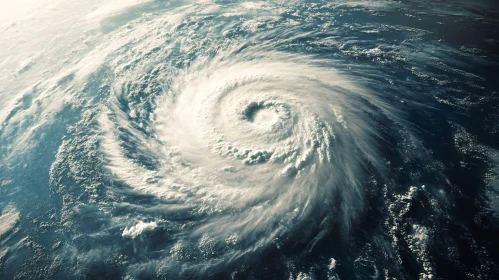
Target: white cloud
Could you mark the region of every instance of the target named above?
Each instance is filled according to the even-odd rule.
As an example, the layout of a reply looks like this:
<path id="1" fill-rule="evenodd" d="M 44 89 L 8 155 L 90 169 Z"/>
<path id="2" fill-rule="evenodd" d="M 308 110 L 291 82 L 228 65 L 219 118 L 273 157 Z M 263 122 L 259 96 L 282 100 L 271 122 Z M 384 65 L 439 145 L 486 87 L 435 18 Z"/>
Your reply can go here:
<path id="1" fill-rule="evenodd" d="M 141 234 L 141 233 L 153 230 L 157 227 L 157 223 L 153 222 L 145 223 L 141 221 L 138 221 L 140 222 L 136 225 L 129 228 L 125 228 L 125 229 L 122 234 L 123 237 L 129 237 L 134 238 Z"/>

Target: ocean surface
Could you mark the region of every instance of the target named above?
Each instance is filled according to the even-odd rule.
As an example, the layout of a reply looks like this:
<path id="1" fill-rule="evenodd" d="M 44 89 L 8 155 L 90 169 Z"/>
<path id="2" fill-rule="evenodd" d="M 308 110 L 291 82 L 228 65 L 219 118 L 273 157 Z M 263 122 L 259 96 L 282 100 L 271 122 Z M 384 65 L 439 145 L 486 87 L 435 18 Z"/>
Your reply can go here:
<path id="1" fill-rule="evenodd" d="M 107 1 L 23 0 L 0 3 L 0 279 L 455 279 L 499 279 L 499 4 L 495 1 L 247 1 L 211 0 L 191 1 L 113 0 Z"/>

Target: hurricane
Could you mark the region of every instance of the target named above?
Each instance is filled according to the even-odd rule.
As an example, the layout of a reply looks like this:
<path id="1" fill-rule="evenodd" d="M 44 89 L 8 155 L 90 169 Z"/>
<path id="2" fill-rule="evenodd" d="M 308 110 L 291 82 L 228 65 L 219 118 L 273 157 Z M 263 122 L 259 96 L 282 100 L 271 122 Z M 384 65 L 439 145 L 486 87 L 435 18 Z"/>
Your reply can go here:
<path id="1" fill-rule="evenodd" d="M 498 7 L 486 1 L 474 3 L 451 1 L 96 1 L 81 3 L 47 0 L 34 5 L 3 4 L 12 11 L 0 20 L 1 56 L 0 100 L 0 279 L 492 279 L 498 276 L 499 246 L 498 123 Z"/>

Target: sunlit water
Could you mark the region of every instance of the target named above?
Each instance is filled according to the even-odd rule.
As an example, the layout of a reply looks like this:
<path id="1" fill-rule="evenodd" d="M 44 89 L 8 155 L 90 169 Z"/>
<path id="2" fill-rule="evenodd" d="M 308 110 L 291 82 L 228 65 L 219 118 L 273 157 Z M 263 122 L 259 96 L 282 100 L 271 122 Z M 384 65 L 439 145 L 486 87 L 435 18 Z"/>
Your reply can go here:
<path id="1" fill-rule="evenodd" d="M 388 279 L 491 279 L 498 277 L 499 189 L 498 176 L 499 146 L 498 13 L 493 1 L 472 3 L 447 1 L 335 1 L 329 2 L 275 1 L 70 1 L 0 3 L 0 71 L 0 278 L 10 279 Z"/>

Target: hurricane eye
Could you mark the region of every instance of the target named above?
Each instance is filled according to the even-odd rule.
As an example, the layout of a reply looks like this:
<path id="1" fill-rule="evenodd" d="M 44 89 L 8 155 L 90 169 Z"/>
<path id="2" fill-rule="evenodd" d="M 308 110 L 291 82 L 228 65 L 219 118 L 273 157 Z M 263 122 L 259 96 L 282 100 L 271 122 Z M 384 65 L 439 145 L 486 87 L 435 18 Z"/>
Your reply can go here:
<path id="1" fill-rule="evenodd" d="M 242 118 L 252 123 L 262 125 L 272 123 L 278 118 L 277 114 L 278 112 L 274 106 L 262 104 L 264 102 L 253 102 L 248 105 L 245 109 L 242 114 Z"/>
<path id="2" fill-rule="evenodd" d="M 266 108 L 259 108 L 255 110 L 254 110 L 250 116 L 249 116 L 248 120 L 256 124 L 265 124 L 272 123 L 276 118 L 276 114 L 273 110 Z"/>

